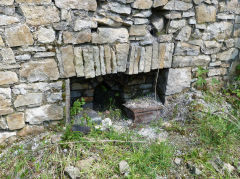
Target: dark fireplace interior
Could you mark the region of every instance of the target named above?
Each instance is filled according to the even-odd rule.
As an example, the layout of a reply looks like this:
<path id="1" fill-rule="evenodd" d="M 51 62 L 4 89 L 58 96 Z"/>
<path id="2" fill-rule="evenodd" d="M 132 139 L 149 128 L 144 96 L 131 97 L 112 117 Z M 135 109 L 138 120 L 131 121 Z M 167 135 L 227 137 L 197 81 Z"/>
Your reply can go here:
<path id="1" fill-rule="evenodd" d="M 121 73 L 102 76 L 97 77 L 92 79 L 78 78 L 75 77 L 70 79 L 71 95 L 71 105 L 78 99 L 84 98 L 86 104 L 82 107 L 93 109 L 97 111 L 104 111 L 110 108 L 115 108 L 122 109 L 122 104 L 131 99 L 142 97 L 155 97 L 155 88 L 157 73 L 157 69 L 148 73 L 143 73 L 135 75 L 129 75 Z M 161 100 L 164 104 L 164 91 L 166 87 L 168 69 L 159 70 L 157 82 L 157 100 Z"/>

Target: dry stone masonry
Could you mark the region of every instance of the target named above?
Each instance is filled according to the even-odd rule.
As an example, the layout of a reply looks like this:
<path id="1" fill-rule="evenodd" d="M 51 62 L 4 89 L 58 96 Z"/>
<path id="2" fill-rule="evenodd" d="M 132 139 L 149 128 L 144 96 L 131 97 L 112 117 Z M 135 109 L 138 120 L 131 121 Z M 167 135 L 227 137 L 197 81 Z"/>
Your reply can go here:
<path id="1" fill-rule="evenodd" d="M 169 69 L 166 84 L 166 95 L 176 94 L 191 86 L 196 80 L 196 70 L 199 65 L 209 69 L 208 80 L 214 77 L 220 80 L 225 79 L 233 64 L 239 61 L 240 35 L 240 6 L 238 0 L 98 0 L 0 0 L 0 142 L 9 137 L 16 135 L 23 135 L 34 129 L 39 130 L 36 125 L 41 125 L 46 121 L 62 120 L 64 116 L 64 101 L 65 79 L 72 77 L 80 77 L 89 79 L 110 74 L 124 73 L 130 75 L 150 72 L 157 69 Z"/>

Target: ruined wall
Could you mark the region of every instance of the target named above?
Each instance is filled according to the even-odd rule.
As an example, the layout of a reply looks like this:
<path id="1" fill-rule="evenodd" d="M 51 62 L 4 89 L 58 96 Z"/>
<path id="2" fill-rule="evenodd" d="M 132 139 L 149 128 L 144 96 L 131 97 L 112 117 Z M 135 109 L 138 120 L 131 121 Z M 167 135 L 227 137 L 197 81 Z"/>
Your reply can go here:
<path id="1" fill-rule="evenodd" d="M 214 77 L 221 79 L 226 77 L 233 61 L 239 60 L 240 38 L 240 8 L 237 0 L 224 1 L 208 0 L 86 0 L 0 0 L 0 144 L 3 139 L 13 135 L 26 133 L 35 125 L 42 125 L 44 121 L 62 120 L 64 114 L 63 105 L 64 79 L 75 76 L 80 77 L 92 78 L 106 74 L 119 73 L 133 74 L 144 73 L 157 69 L 169 68 L 166 92 L 167 96 L 177 93 L 188 87 L 195 81 L 196 66 L 202 66 L 209 69 L 208 78 Z"/>

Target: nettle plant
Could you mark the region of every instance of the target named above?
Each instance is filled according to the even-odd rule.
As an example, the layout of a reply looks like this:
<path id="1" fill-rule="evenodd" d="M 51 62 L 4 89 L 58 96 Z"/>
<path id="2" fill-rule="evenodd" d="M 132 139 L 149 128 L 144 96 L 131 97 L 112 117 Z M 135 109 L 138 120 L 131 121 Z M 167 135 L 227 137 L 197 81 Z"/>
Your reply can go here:
<path id="1" fill-rule="evenodd" d="M 206 85 L 207 84 L 206 77 L 209 70 L 202 68 L 204 67 L 199 66 L 197 72 L 197 79 L 196 84 L 198 88 L 204 88 Z"/>
<path id="2" fill-rule="evenodd" d="M 79 99 L 74 102 L 72 107 L 70 111 L 70 115 L 73 116 L 77 115 L 79 113 L 83 110 L 83 106 L 85 103 L 85 101 L 82 97 L 80 101 Z"/>

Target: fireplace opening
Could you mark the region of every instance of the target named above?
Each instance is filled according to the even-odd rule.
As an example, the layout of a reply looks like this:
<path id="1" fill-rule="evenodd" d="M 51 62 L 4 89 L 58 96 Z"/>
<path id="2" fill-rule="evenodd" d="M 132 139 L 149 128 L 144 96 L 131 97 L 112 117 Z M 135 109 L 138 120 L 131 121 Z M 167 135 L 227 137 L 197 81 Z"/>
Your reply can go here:
<path id="1" fill-rule="evenodd" d="M 84 99 L 85 103 L 84 108 L 89 108 L 95 111 L 100 112 L 104 112 L 110 109 L 117 109 L 123 112 L 125 107 L 125 103 L 130 100 L 135 99 L 139 99 L 145 97 L 154 99 L 157 94 L 157 100 L 164 102 L 164 90 L 166 87 L 168 69 L 163 70 L 159 70 L 158 78 L 156 81 L 157 70 L 152 71 L 147 73 L 143 73 L 134 75 L 129 75 L 120 73 L 116 74 L 111 74 L 97 77 L 90 79 L 80 78 L 74 77 L 70 79 L 71 99 L 71 107 L 76 99 Z M 157 80 L 157 87 L 156 85 Z"/>

